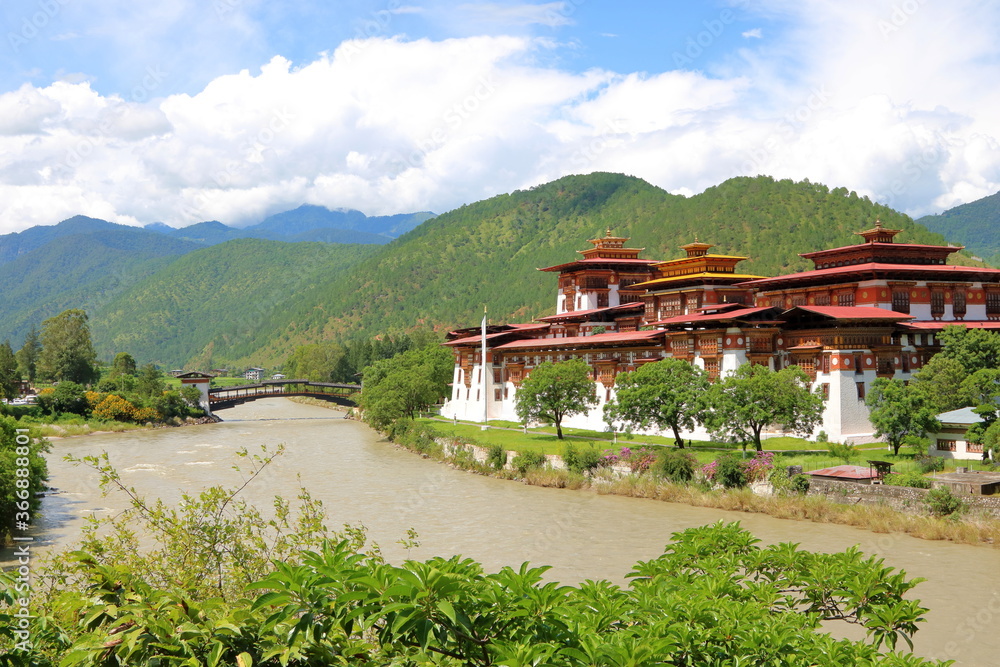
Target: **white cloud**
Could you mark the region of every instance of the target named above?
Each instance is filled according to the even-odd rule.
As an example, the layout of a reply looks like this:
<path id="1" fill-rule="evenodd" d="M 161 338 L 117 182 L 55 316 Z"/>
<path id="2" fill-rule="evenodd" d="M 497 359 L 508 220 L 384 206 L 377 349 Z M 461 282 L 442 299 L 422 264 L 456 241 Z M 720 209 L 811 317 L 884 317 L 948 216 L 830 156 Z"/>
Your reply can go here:
<path id="1" fill-rule="evenodd" d="M 442 210 L 569 174 L 605 170 L 634 174 L 673 192 L 695 193 L 735 175 L 769 174 L 848 187 L 917 216 L 1000 191 L 1000 91 L 986 83 L 995 80 L 1000 52 L 994 40 L 998 9 L 962 0 L 958 11 L 922 2 L 914 13 L 893 19 L 893 4 L 764 1 L 761 10 L 794 28 L 744 43 L 720 71 L 698 60 L 686 71 L 619 73 L 598 69 L 574 73 L 539 63 L 559 45 L 537 38 L 501 36 L 440 40 L 356 39 L 299 67 L 277 56 L 258 69 L 217 77 L 195 95 L 179 94 L 156 100 L 157 70 L 127 98 L 100 95 L 86 82 L 23 87 L 0 98 L 0 233 L 81 213 L 124 222 L 162 221 L 178 226 L 211 218 L 238 225 L 305 202 L 381 214 L 418 210 Z M 526 6 L 524 17 L 559 8 L 551 3 Z"/>
<path id="2" fill-rule="evenodd" d="M 741 35 L 745 38 L 751 38 L 762 39 L 762 28 L 755 28 L 742 32 Z"/>

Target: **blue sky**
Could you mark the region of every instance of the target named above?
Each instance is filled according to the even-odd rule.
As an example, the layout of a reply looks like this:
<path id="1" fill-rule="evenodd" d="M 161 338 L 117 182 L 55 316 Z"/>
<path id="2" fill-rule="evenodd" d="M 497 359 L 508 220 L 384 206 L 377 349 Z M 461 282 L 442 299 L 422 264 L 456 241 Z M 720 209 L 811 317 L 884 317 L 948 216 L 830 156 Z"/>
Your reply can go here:
<path id="1" fill-rule="evenodd" d="M 304 202 L 380 214 L 419 210 L 442 210 L 575 172 L 614 171 L 637 175 L 673 193 L 692 195 L 733 176 L 762 174 L 842 185 L 914 215 L 935 212 L 1000 190 L 998 47 L 1000 9 L 985 1 L 959 0 L 945 5 L 924 0 L 742 0 L 711 2 L 608 2 L 604 0 L 449 2 L 442 0 L 335 1 L 187 0 L 12 0 L 0 6 L 5 32 L 0 48 L 0 234 L 82 213 L 136 225 L 159 220 L 178 227 L 209 218 L 242 225 Z"/>

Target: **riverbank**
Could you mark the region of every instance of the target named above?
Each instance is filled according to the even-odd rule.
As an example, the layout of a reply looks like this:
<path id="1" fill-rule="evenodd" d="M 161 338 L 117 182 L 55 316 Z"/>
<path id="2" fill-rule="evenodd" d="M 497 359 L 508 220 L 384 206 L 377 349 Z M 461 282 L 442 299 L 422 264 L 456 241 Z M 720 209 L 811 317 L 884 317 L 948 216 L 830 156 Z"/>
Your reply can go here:
<path id="1" fill-rule="evenodd" d="M 686 504 L 691 506 L 766 515 L 776 518 L 851 526 L 876 533 L 901 533 L 928 540 L 944 540 L 962 544 L 1000 547 L 1000 520 L 983 511 L 966 512 L 962 516 L 940 517 L 932 516 L 918 504 L 914 504 L 911 512 L 899 512 L 885 504 L 847 504 L 832 500 L 827 494 L 814 492 L 810 495 L 774 493 L 762 496 L 749 489 L 703 489 L 691 484 L 679 484 L 655 477 L 650 473 L 635 474 L 604 469 L 586 475 L 569 471 L 558 454 L 546 454 L 544 466 L 518 470 L 509 452 L 503 452 L 502 465 L 490 463 L 491 450 L 454 437 L 440 438 L 424 425 L 409 429 L 395 429 L 386 436 L 397 446 L 468 472 L 543 487 L 587 491 L 601 495 L 614 495 Z"/>
<path id="2" fill-rule="evenodd" d="M 176 424 L 158 423 L 141 424 L 113 421 L 104 422 L 84 421 L 80 423 L 30 423 L 26 424 L 36 437 L 41 437 L 51 440 L 57 440 L 66 438 L 116 433 L 151 430 L 216 423 L 224 421 L 217 416 L 207 417 L 191 418 Z"/>

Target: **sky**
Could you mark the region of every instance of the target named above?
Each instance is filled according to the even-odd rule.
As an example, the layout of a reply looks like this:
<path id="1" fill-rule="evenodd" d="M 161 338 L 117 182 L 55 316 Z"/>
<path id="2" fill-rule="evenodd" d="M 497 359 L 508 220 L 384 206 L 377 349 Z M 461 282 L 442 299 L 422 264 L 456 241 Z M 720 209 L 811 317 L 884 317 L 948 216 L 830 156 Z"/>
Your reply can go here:
<path id="1" fill-rule="evenodd" d="M 693 195 L 733 177 L 763 174 L 844 187 L 919 218 L 1000 191 L 1000 2 L 965 0 L 827 0 L 635 1 L 581 0 L 468 2 L 439 0 L 6 0 L 0 7 L 0 234 L 81 214 L 127 224 L 162 222 L 178 228 L 209 219 L 240 227 L 306 203 L 379 215 L 419 211 L 442 212 L 492 196 L 549 182 L 564 175 L 605 171 L 632 174 L 675 194 Z"/>

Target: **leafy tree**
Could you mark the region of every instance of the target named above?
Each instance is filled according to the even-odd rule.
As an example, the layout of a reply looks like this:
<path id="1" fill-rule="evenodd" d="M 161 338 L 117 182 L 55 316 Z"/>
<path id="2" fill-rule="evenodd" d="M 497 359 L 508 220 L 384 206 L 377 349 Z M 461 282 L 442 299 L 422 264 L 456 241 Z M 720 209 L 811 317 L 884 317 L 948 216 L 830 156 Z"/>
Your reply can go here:
<path id="1" fill-rule="evenodd" d="M 886 439 L 894 454 L 898 454 L 900 447 L 907 436 L 923 437 L 927 432 L 936 430 L 940 425 L 935 418 L 936 412 L 922 393 L 904 384 L 901 379 L 877 378 L 866 398 L 865 402 L 870 411 L 869 418 L 875 429 L 875 435 Z"/>
<path id="2" fill-rule="evenodd" d="M 31 329 L 25 337 L 23 345 L 17 353 L 17 360 L 21 377 L 27 379 L 31 384 L 35 381 L 38 363 L 42 348 L 40 340 L 40 336 L 36 328 L 33 325 Z"/>
<path id="3" fill-rule="evenodd" d="M 21 378 L 18 372 L 18 365 L 9 340 L 3 343 L 0 347 L 0 396 L 8 400 L 11 400 L 19 395 L 20 382 Z"/>
<path id="4" fill-rule="evenodd" d="M 68 381 L 63 381 L 50 392 L 43 391 L 39 394 L 38 403 L 42 409 L 54 415 L 70 413 L 71 414 L 86 415 L 89 409 L 84 387 L 76 382 Z"/>
<path id="5" fill-rule="evenodd" d="M 109 376 L 116 377 L 124 375 L 133 376 L 136 374 L 137 370 L 136 360 L 128 352 L 120 352 L 115 357 L 113 361 Z"/>
<path id="6" fill-rule="evenodd" d="M 289 378 L 306 379 L 316 382 L 330 382 L 345 356 L 345 350 L 339 345 L 328 342 L 300 346 L 295 349 L 285 364 L 284 371 Z"/>
<path id="7" fill-rule="evenodd" d="M 153 364 L 146 364 L 140 371 L 136 385 L 136 392 L 142 399 L 151 399 L 161 396 L 165 388 L 162 372 Z"/>
<path id="8" fill-rule="evenodd" d="M 39 369 L 42 376 L 55 381 L 67 380 L 82 384 L 89 384 L 98 378 L 97 358 L 91 340 L 88 318 L 84 310 L 72 309 L 64 312 L 43 322 L 41 335 L 42 349 L 39 359 Z"/>
<path id="9" fill-rule="evenodd" d="M 983 368 L 1000 368 L 1000 335 L 985 329 L 971 329 L 961 325 L 951 325 L 946 327 L 936 336 L 942 345 L 942 350 L 938 354 L 958 361 L 969 375 Z"/>
<path id="10" fill-rule="evenodd" d="M 705 371 L 683 360 L 677 359 L 665 359 L 657 362 L 645 364 L 636 370 L 619 374 L 616 380 L 616 397 L 604 407 L 604 419 L 611 426 L 620 421 L 630 430 L 647 429 L 654 426 L 662 430 L 671 429 L 678 447 L 683 448 L 684 444 L 680 431 L 684 429 L 690 430 L 699 422 L 705 406 L 704 401 L 710 385 Z"/>
<path id="11" fill-rule="evenodd" d="M 30 524 L 30 513 L 40 506 L 40 492 L 44 490 L 48 474 L 46 460 L 41 454 L 49 450 L 49 444 L 46 440 L 33 437 L 26 433 L 18 433 L 18 429 L 27 430 L 12 417 L 0 416 L 0 545 L 5 544 L 11 536 L 11 529 L 16 526 L 15 520 L 23 520 Z M 29 513 L 28 517 L 19 518 L 19 513 Z M 26 480 L 22 486 L 18 487 L 18 480 Z"/>
<path id="12" fill-rule="evenodd" d="M 533 369 L 518 389 L 515 396 L 515 412 L 523 422 L 536 421 L 553 422 L 556 428 L 558 439 L 563 439 L 561 424 L 564 418 L 585 412 L 590 408 L 597 405 L 596 386 L 589 376 L 590 368 L 582 359 L 574 359 L 556 363 L 544 362 Z"/>
<path id="13" fill-rule="evenodd" d="M 752 442 L 758 452 L 762 450 L 761 435 L 764 428 L 773 425 L 780 425 L 784 430 L 807 436 L 821 421 L 824 400 L 819 392 L 810 392 L 810 379 L 798 366 L 791 366 L 776 372 L 765 366 L 744 364 L 734 372 L 713 385 L 707 398 L 708 407 L 705 422 L 710 432 L 719 439 L 744 443 Z"/>
<path id="14" fill-rule="evenodd" d="M 940 354 L 934 355 L 925 366 L 916 373 L 911 384 L 915 390 L 924 395 L 927 401 L 937 413 L 944 412 L 960 408 L 966 405 L 962 389 L 962 383 L 968 376 L 966 369 L 958 359 Z"/>
<path id="15" fill-rule="evenodd" d="M 382 430 L 398 419 L 406 417 L 413 418 L 421 410 L 435 403 L 447 394 L 453 371 L 453 358 L 450 351 L 435 344 L 428 347 L 410 350 L 389 359 L 381 360 L 366 368 L 363 373 L 364 382 L 360 404 L 364 411 L 366 421 L 375 428 Z"/>

